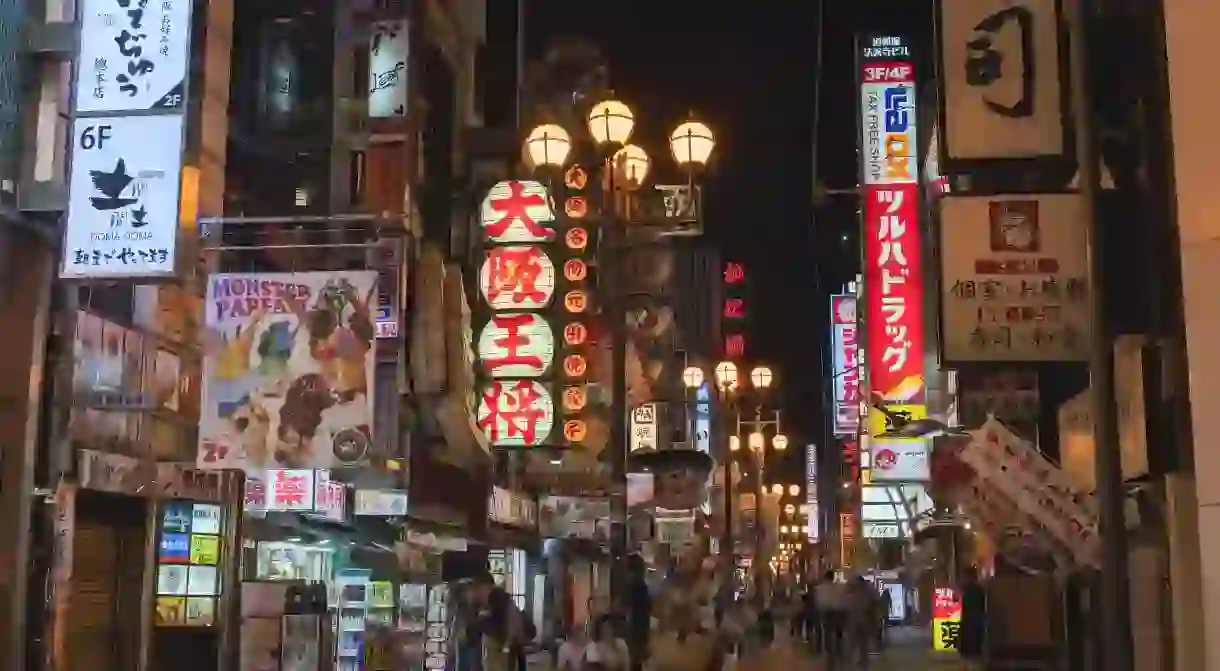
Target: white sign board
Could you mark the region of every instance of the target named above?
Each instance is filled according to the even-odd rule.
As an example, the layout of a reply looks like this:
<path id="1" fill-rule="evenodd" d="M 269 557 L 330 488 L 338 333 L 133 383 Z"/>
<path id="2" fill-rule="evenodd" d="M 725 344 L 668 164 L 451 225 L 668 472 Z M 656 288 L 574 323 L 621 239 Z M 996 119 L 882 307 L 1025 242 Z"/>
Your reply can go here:
<path id="1" fill-rule="evenodd" d="M 80 52 L 76 61 L 75 104 L 77 113 L 117 113 L 155 109 L 175 109 L 184 106 L 189 57 L 192 2 L 187 0 L 81 0 Z"/>
<path id="2" fill-rule="evenodd" d="M 903 537 L 902 523 L 896 522 L 876 522 L 864 521 L 862 525 L 863 536 L 868 539 L 897 539 Z"/>
<path id="3" fill-rule="evenodd" d="M 406 20 L 375 21 L 371 27 L 369 49 L 369 84 L 368 109 L 370 118 L 402 117 L 406 115 L 408 100 L 408 85 L 409 25 Z"/>
<path id="4" fill-rule="evenodd" d="M 77 118 L 73 125 L 69 200 L 60 277 L 74 279 L 155 277 L 174 274 L 180 194 L 183 115 L 161 115 L 157 116 Z"/>
<path id="5" fill-rule="evenodd" d="M 1079 194 L 1040 194 L 945 198 L 941 203 L 942 338 L 946 361 L 1020 362 L 1081 361 L 1088 357 L 1091 301 L 1087 278 L 1084 201 Z"/>
<path id="6" fill-rule="evenodd" d="M 926 439 L 880 439 L 873 437 L 871 445 L 870 459 L 871 477 L 873 482 L 922 482 L 930 480 L 930 441 Z"/>
<path id="7" fill-rule="evenodd" d="M 1063 34 L 1058 0 L 947 0 L 940 3 L 941 78 L 944 95 L 945 130 L 944 145 L 948 159 L 1019 159 L 1043 156 L 1062 156 L 1065 149 L 1064 121 L 1060 99 L 1064 65 L 1060 45 Z"/>
<path id="8" fill-rule="evenodd" d="M 650 403 L 640 405 L 633 409 L 631 419 L 631 430 L 629 442 L 630 451 L 645 450 L 658 450 L 658 438 L 657 409 L 656 405 Z"/>

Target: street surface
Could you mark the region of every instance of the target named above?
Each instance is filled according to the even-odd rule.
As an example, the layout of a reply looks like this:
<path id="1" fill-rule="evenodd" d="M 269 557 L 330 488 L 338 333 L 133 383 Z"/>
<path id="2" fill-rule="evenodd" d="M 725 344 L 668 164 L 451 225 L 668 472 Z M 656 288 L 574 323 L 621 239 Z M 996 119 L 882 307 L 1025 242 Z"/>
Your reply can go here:
<path id="1" fill-rule="evenodd" d="M 889 629 L 889 644 L 884 654 L 872 656 L 867 667 L 841 667 L 837 671 L 854 671 L 866 668 L 870 671 L 956 671 L 962 668 L 960 660 L 953 655 L 932 652 L 931 632 L 925 628 L 897 627 Z M 779 671 L 825 671 L 826 667 L 821 659 L 811 655 L 805 643 L 792 641 L 785 632 L 781 632 L 775 644 L 776 649 L 767 653 L 765 661 L 752 656 L 742 660 L 736 667 L 737 671 L 770 671 L 773 667 Z M 540 655 L 530 660 L 529 671 L 550 671 L 550 661 L 546 656 Z"/>

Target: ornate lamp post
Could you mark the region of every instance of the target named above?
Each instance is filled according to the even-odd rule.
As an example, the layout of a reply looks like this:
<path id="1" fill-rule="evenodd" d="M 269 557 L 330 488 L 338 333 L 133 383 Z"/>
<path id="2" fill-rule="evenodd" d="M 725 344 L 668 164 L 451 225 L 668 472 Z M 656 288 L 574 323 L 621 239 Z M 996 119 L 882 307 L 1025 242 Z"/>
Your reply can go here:
<path id="1" fill-rule="evenodd" d="M 626 247 L 626 226 L 663 235 L 672 222 L 633 220 L 631 210 L 632 194 L 641 188 L 652 171 L 650 158 L 642 147 L 630 143 L 635 127 L 635 117 L 629 106 L 614 98 L 594 104 L 589 110 L 583 135 L 596 146 L 604 160 L 602 179 L 596 180 L 603 205 L 603 243 L 606 253 L 602 260 L 600 283 L 611 344 L 612 382 L 611 386 L 610 439 L 612 478 L 617 488 L 625 492 L 627 471 L 629 410 L 627 406 L 627 311 L 625 305 L 623 260 Z M 566 129 L 554 124 L 543 124 L 533 129 L 526 138 L 523 149 L 525 160 L 532 168 L 555 170 L 564 168 L 572 154 L 573 141 Z M 670 135 L 670 150 L 674 160 L 691 178 L 707 165 L 715 145 L 714 135 L 707 126 L 697 121 L 689 121 L 677 127 Z M 626 530 L 627 508 L 624 494 L 616 493 L 613 499 L 612 519 L 614 532 L 611 550 L 614 560 L 613 589 L 625 590 L 627 545 Z"/>

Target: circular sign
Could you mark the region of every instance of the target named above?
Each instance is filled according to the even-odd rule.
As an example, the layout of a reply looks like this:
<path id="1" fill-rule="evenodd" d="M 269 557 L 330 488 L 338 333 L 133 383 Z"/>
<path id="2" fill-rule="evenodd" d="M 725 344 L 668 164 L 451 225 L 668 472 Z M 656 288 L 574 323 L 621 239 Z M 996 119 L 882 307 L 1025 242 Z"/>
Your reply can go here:
<path id="1" fill-rule="evenodd" d="M 541 315 L 534 313 L 502 313 L 493 315 L 481 332 L 477 342 L 477 355 L 485 371 L 493 378 L 532 378 L 541 376 L 549 370 L 554 360 L 555 338 L 549 323 Z"/>
<path id="2" fill-rule="evenodd" d="M 587 388 L 582 385 L 564 387 L 562 398 L 563 410 L 569 414 L 580 412 L 586 407 L 588 400 Z"/>
<path id="3" fill-rule="evenodd" d="M 480 290 L 488 305 L 494 310 L 526 310 L 541 309 L 549 305 L 555 293 L 556 269 L 552 261 L 540 246 L 504 246 L 490 249 L 480 271 Z"/>
<path id="4" fill-rule="evenodd" d="M 588 232 L 584 228 L 576 227 L 570 229 L 566 232 L 564 237 L 566 246 L 570 249 L 578 251 L 583 250 L 587 247 L 589 240 Z"/>
<path id="5" fill-rule="evenodd" d="M 567 170 L 564 180 L 566 188 L 578 190 L 584 189 L 587 185 L 588 179 L 588 174 L 581 166 L 575 165 Z"/>
<path id="6" fill-rule="evenodd" d="M 574 419 L 566 421 L 563 428 L 565 440 L 570 443 L 579 443 L 585 440 L 588 432 L 587 425 L 583 420 Z"/>
<path id="7" fill-rule="evenodd" d="M 564 264 L 564 278 L 571 282 L 579 282 L 585 280 L 588 275 L 588 266 L 583 260 L 577 259 L 569 259 Z"/>
<path id="8" fill-rule="evenodd" d="M 583 345 L 588 339 L 588 329 L 583 323 L 577 322 L 573 322 L 566 325 L 563 332 L 563 338 L 566 345 L 573 347 Z"/>
<path id="9" fill-rule="evenodd" d="M 898 455 L 894 450 L 887 448 L 883 448 L 875 451 L 873 458 L 873 467 L 882 470 L 889 470 L 895 467 L 898 461 Z"/>
<path id="10" fill-rule="evenodd" d="M 554 426 L 554 404 L 549 390 L 539 382 L 527 380 L 493 382 L 482 390 L 476 412 L 476 422 L 479 429 L 483 431 L 492 445 L 512 447 L 527 447 L 542 444 L 548 439 Z"/>
<path id="11" fill-rule="evenodd" d="M 554 231 L 551 224 L 555 217 L 550 196 L 545 186 L 536 181 L 513 180 L 498 183 L 491 188 L 481 204 L 481 222 L 486 240 L 496 243 L 513 243 L 550 241 L 554 239 Z"/>
<path id="12" fill-rule="evenodd" d="M 577 313 L 583 313 L 588 307 L 588 296 L 586 292 L 579 290 L 568 291 L 564 298 L 564 305 L 568 312 Z"/>
<path id="13" fill-rule="evenodd" d="M 587 361 L 584 356 L 577 354 L 573 354 L 565 357 L 563 364 L 565 374 L 570 377 L 581 377 L 585 375 L 587 371 Z"/>
<path id="14" fill-rule="evenodd" d="M 565 214 L 569 217 L 575 219 L 580 219 L 586 216 L 588 212 L 588 202 L 584 197 L 578 196 L 573 196 L 566 200 L 564 206 Z"/>

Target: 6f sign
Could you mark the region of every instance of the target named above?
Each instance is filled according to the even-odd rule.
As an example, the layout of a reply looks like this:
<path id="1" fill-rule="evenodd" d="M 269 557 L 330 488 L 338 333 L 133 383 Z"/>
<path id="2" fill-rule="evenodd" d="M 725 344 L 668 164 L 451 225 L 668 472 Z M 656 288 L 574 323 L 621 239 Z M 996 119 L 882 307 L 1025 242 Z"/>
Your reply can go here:
<path id="1" fill-rule="evenodd" d="M 112 126 L 108 125 L 86 126 L 80 135 L 79 140 L 78 149 L 86 151 L 96 149 L 102 149 L 107 142 L 112 138 Z"/>
<path id="2" fill-rule="evenodd" d="M 172 275 L 175 269 L 175 253 L 178 218 L 183 118 L 180 114 L 155 116 L 78 118 L 73 125 L 73 151 L 70 172 L 70 189 L 61 272 L 62 278 L 134 278 Z"/>

